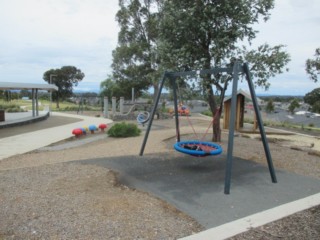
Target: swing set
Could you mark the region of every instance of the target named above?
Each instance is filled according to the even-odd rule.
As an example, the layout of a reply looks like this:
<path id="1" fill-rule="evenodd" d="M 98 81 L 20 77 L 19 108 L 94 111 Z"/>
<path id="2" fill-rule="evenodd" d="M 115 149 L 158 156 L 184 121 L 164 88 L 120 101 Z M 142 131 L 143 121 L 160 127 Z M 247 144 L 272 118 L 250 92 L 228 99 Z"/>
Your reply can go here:
<path id="1" fill-rule="evenodd" d="M 164 73 L 159 86 L 159 90 L 149 119 L 148 125 L 139 155 L 142 156 L 144 151 L 155 114 L 157 109 L 164 83 L 168 78 L 173 89 L 175 121 L 177 140 L 174 145 L 174 149 L 180 152 L 194 156 L 208 156 L 221 154 L 222 150 L 221 146 L 215 143 L 207 142 L 202 139 L 189 141 L 181 141 L 180 134 L 178 111 L 177 88 L 176 79 L 177 77 L 196 76 L 197 74 L 204 75 L 222 73 L 232 74 L 233 79 L 232 89 L 231 108 L 229 124 L 228 147 L 225 174 L 225 181 L 224 194 L 230 194 L 231 175 L 233 156 L 234 132 L 235 128 L 236 116 L 237 92 L 239 77 L 241 73 L 245 75 L 250 92 L 257 120 L 264 149 L 272 182 L 276 183 L 277 181 L 269 148 L 261 116 L 259 109 L 254 87 L 247 62 L 242 65 L 236 62 L 233 67 L 225 68 L 215 68 L 196 71 L 174 72 L 166 72 Z M 214 117 L 206 132 L 207 133 L 213 123 Z M 196 136 L 197 135 L 192 125 L 191 125 Z"/>

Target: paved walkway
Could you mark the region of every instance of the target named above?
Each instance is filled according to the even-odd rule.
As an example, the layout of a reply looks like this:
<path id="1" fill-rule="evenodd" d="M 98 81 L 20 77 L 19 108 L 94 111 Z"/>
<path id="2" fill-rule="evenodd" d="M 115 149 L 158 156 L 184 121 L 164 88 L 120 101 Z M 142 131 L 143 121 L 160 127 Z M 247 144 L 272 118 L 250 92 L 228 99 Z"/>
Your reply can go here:
<path id="1" fill-rule="evenodd" d="M 79 122 L 71 123 L 64 125 L 59 126 L 17 135 L 0 139 L 0 160 L 19 154 L 21 154 L 32 151 L 36 149 L 44 147 L 56 142 L 64 140 L 69 138 L 73 136 L 71 131 L 75 128 L 91 125 L 99 125 L 100 123 L 104 123 L 108 124 L 112 122 L 112 120 L 103 118 L 91 117 L 79 115 L 75 115 L 62 113 L 58 112 L 53 112 L 51 116 L 61 116 L 71 118 L 79 118 Z M 11 121 L 15 121 L 13 118 Z M 0 132 L 1 135 L 1 129 Z"/>

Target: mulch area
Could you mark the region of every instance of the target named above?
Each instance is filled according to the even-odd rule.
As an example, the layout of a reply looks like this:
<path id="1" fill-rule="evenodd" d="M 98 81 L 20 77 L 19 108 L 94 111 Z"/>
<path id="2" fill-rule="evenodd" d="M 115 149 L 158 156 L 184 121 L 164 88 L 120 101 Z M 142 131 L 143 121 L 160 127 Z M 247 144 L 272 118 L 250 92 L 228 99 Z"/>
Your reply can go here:
<path id="1" fill-rule="evenodd" d="M 245 232 L 229 239 L 235 240 L 256 239 L 265 239 L 269 240 L 282 239 L 319 239 L 320 235 L 320 206 L 317 206 L 310 209 L 300 212 L 279 220 L 251 230 Z M 3 138 L 33 131 L 35 131 L 51 127 L 54 127 L 79 121 L 81 119 L 75 118 L 52 116 L 46 120 L 39 122 L 22 126 L 14 127 L 12 128 L 0 129 L 0 138 Z M 252 160 L 259 162 L 260 152 L 256 152 L 256 156 L 252 156 Z M 309 175 L 318 177 L 317 170 L 315 173 Z M 279 144 L 275 144 L 275 148 L 280 148 Z M 281 165 L 280 168 L 285 168 L 286 166 Z M 297 151 L 292 154 L 298 155 Z M 278 164 L 282 164 L 279 160 Z M 274 157 L 276 158 L 277 152 Z M 154 123 L 158 125 L 158 122 Z M 298 174 L 302 174 L 299 171 Z M 1 240 L 1 233 L 0 238 Z"/>

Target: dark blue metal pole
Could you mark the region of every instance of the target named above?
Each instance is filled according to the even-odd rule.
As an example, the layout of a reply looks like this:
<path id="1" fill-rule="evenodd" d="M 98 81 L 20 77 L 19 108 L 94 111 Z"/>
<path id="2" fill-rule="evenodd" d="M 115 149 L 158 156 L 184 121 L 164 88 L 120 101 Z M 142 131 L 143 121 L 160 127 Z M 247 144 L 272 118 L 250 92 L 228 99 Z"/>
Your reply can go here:
<path id="1" fill-rule="evenodd" d="M 174 110 L 176 130 L 176 142 L 180 142 L 180 131 L 179 124 L 178 109 L 178 105 L 177 94 L 176 89 L 177 91 L 176 79 L 175 77 L 171 77 L 171 82 L 173 89 L 174 105 Z"/>
<path id="2" fill-rule="evenodd" d="M 229 127 L 228 145 L 227 158 L 226 165 L 225 180 L 225 184 L 224 193 L 226 194 L 230 194 L 231 176 L 232 167 L 233 155 L 234 133 L 236 118 L 237 93 L 239 73 L 239 63 L 235 62 L 233 69 L 233 84 L 232 93 L 230 114 Z"/>
<path id="3" fill-rule="evenodd" d="M 167 76 L 167 73 L 165 72 L 161 80 L 158 92 L 156 98 L 151 114 L 147 129 L 145 135 L 140 151 L 139 155 L 142 156 L 144 152 L 145 147 L 148 137 L 151 127 L 154 117 L 155 113 L 157 109 L 158 105 L 162 90 L 165 80 Z"/>
<path id="4" fill-rule="evenodd" d="M 277 182 L 277 180 L 270 151 L 263 123 L 261 115 L 259 109 L 256 95 L 254 89 L 253 83 L 251 79 L 251 74 L 250 76 L 249 68 L 247 63 L 243 64 L 243 68 L 249 87 L 256 115 L 261 137 L 263 143 L 264 149 L 268 164 L 269 170 L 273 184 Z"/>

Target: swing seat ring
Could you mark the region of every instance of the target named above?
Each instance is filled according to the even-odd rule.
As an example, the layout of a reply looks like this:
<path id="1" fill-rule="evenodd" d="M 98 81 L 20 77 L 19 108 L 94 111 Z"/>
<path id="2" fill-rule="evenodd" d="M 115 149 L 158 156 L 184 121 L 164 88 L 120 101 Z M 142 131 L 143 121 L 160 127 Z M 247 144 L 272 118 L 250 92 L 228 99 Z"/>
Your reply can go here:
<path id="1" fill-rule="evenodd" d="M 192 140 L 194 141 L 184 141 L 178 142 L 174 144 L 174 149 L 180 152 L 194 156 L 200 156 L 217 155 L 221 154 L 223 150 L 221 146 L 217 144 L 212 142 L 196 141 Z"/>

